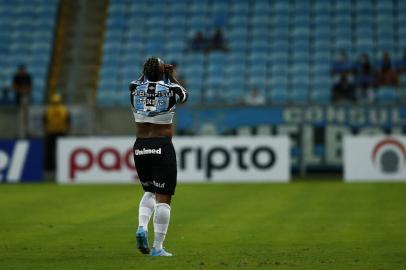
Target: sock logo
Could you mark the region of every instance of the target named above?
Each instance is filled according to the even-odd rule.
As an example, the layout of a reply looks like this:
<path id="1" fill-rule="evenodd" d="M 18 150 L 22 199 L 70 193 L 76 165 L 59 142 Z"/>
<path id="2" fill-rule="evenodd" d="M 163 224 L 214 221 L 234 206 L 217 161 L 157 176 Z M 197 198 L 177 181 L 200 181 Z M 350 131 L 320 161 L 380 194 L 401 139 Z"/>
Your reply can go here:
<path id="1" fill-rule="evenodd" d="M 161 148 L 155 149 L 149 149 L 143 148 L 142 150 L 136 149 L 134 152 L 134 154 L 138 156 L 138 155 L 142 155 L 155 154 L 161 155 L 162 151 L 161 152 Z"/>

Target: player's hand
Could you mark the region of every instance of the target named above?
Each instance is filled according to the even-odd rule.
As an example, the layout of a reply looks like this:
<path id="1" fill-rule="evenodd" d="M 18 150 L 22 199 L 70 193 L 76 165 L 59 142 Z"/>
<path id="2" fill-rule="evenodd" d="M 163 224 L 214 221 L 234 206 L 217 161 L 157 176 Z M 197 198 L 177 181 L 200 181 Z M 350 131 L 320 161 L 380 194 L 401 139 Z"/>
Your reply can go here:
<path id="1" fill-rule="evenodd" d="M 170 78 L 174 77 L 173 76 L 173 72 L 174 68 L 173 65 L 169 64 L 165 64 L 164 68 L 165 70 L 165 74 Z"/>

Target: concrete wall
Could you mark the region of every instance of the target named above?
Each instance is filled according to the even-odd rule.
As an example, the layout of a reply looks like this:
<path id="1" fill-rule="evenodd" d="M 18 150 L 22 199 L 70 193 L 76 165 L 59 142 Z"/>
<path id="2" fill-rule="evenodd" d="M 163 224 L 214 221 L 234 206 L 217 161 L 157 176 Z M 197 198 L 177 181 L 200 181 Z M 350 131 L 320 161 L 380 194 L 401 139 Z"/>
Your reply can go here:
<path id="1" fill-rule="evenodd" d="M 135 135 L 135 125 L 133 116 L 130 107 L 122 107 L 120 108 L 105 108 L 101 109 L 99 108 L 95 110 L 95 134 L 100 135 Z"/>
<path id="2" fill-rule="evenodd" d="M 97 108 L 94 110 L 87 106 L 67 106 L 71 114 L 71 131 L 70 135 L 76 136 L 99 135 L 135 135 L 135 125 L 133 116 L 130 107 L 104 108 Z M 0 138 L 18 138 L 18 112 L 17 108 L 11 107 L 0 107 Z M 42 119 L 45 106 L 31 106 L 29 110 L 29 115 L 30 119 L 29 130 L 30 137 L 42 137 L 44 132 L 43 131 Z"/>
<path id="3" fill-rule="evenodd" d="M 0 108 L 0 138 L 17 138 L 18 134 L 18 111 L 16 107 L 9 106 L 5 106 Z"/>

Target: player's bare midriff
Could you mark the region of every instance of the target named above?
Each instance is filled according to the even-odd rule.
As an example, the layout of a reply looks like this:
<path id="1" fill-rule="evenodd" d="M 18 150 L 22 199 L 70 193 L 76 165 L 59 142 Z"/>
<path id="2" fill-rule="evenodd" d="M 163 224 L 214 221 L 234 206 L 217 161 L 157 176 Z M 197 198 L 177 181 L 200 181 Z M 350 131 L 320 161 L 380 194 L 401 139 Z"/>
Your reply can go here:
<path id="1" fill-rule="evenodd" d="M 136 123 L 136 136 L 139 138 L 144 138 L 165 137 L 172 137 L 173 133 L 172 124 L 163 124 L 143 123 Z"/>

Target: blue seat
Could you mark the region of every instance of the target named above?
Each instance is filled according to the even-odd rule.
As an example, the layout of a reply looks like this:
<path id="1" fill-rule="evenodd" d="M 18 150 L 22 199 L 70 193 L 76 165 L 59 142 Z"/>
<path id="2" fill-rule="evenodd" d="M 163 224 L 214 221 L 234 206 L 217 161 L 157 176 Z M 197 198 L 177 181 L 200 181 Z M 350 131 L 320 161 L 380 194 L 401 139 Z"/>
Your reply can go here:
<path id="1" fill-rule="evenodd" d="M 103 64 L 99 72 L 100 74 L 99 78 L 100 77 L 102 79 L 106 78 L 110 78 L 115 77 L 118 71 L 117 65 L 115 64 Z"/>
<path id="2" fill-rule="evenodd" d="M 267 65 L 267 67 L 269 74 L 272 74 L 272 76 L 286 76 L 287 72 L 288 72 L 290 67 L 289 65 L 289 61 L 288 56 L 285 60 L 284 58 L 281 60 L 277 59 L 273 59 L 271 58 Z"/>
<path id="3" fill-rule="evenodd" d="M 206 72 L 207 70 L 207 75 L 210 77 L 222 77 L 224 73 L 224 67 L 219 65 L 213 64 L 208 66 Z"/>
<path id="4" fill-rule="evenodd" d="M 303 73 L 304 74 L 299 73 L 294 76 L 291 81 L 292 81 L 292 84 L 297 85 L 301 85 L 302 87 L 302 88 L 309 85 L 310 79 L 308 75 L 309 74 Z"/>
<path id="5" fill-rule="evenodd" d="M 307 89 L 303 88 L 300 88 L 299 84 L 298 86 L 293 86 L 293 87 L 292 91 L 289 92 L 288 97 L 288 101 L 292 103 L 299 104 L 305 104 L 307 103 L 309 98 Z"/>
<path id="6" fill-rule="evenodd" d="M 350 39 L 343 39 L 341 40 L 336 40 L 335 44 L 334 45 L 336 50 L 339 49 L 341 50 L 342 49 L 346 51 L 351 51 L 353 43 L 352 42 Z"/>
<path id="7" fill-rule="evenodd" d="M 251 43 L 250 48 L 251 51 L 255 51 L 261 53 L 267 53 L 269 50 L 270 49 L 269 42 L 257 40 L 258 41 L 254 41 L 256 42 Z"/>
<path id="8" fill-rule="evenodd" d="M 251 23 L 253 27 L 259 27 L 264 25 L 266 26 L 270 23 L 270 19 L 269 15 L 265 14 L 266 15 L 258 15 L 254 17 L 251 18 Z"/>
<path id="9" fill-rule="evenodd" d="M 164 44 L 161 42 L 157 40 L 152 39 L 148 41 L 147 40 L 146 49 L 146 54 L 150 56 L 162 56 L 164 51 Z"/>
<path id="10" fill-rule="evenodd" d="M 393 13 L 393 2 L 391 1 L 378 1 L 375 6 L 377 11 L 382 12 L 386 12 Z"/>
<path id="11" fill-rule="evenodd" d="M 284 16 L 283 16 L 279 14 L 272 18 L 271 24 L 272 24 L 274 29 L 281 28 L 281 29 L 288 28 L 290 23 L 290 19 L 288 15 Z"/>
<path id="12" fill-rule="evenodd" d="M 273 75 L 270 79 L 270 84 L 272 89 L 276 88 L 287 89 L 288 83 L 288 81 L 287 72 L 286 72 L 280 76 Z"/>
<path id="13" fill-rule="evenodd" d="M 32 101 L 33 103 L 38 105 L 43 104 L 44 100 L 44 89 L 37 89 L 36 88 L 35 84 L 34 86 L 34 90 L 35 88 L 36 90 L 32 92 L 31 95 Z"/>
<path id="14" fill-rule="evenodd" d="M 326 13 L 330 12 L 331 6 L 331 2 L 329 1 L 316 1 L 313 6 L 313 11 L 317 13 Z"/>
<path id="15" fill-rule="evenodd" d="M 123 29 L 127 27 L 127 23 L 125 17 L 121 16 L 116 16 L 114 17 L 108 17 L 107 23 L 106 23 L 108 28 L 111 29 Z"/>
<path id="16" fill-rule="evenodd" d="M 310 69 L 308 64 L 292 64 L 290 67 L 290 73 L 295 74 L 309 74 L 310 70 Z"/>
<path id="17" fill-rule="evenodd" d="M 245 65 L 228 65 L 226 70 L 225 71 L 226 77 L 228 78 L 232 78 L 239 77 L 243 76 L 244 73 L 245 75 L 246 69 Z"/>
<path id="18" fill-rule="evenodd" d="M 291 35 L 291 36 L 293 39 L 294 40 L 301 40 L 308 41 L 310 39 L 310 35 L 311 33 L 309 29 L 310 28 L 304 27 L 299 27 L 301 28 L 296 28 L 292 30 Z"/>
<path id="19" fill-rule="evenodd" d="M 198 77 L 202 77 L 204 73 L 204 71 L 203 67 L 195 66 L 189 66 L 188 68 L 183 70 L 183 74 L 184 74 L 188 81 L 192 80 Z"/>
<path id="20" fill-rule="evenodd" d="M 324 75 L 323 74 L 327 75 L 331 72 L 330 71 L 331 68 L 329 63 L 332 61 L 328 61 L 328 62 L 320 64 L 313 65 L 312 69 L 311 67 L 311 72 L 314 74 Z"/>
<path id="21" fill-rule="evenodd" d="M 330 29 L 324 28 L 321 28 L 313 30 L 313 36 L 315 41 L 329 41 L 331 37 L 331 33 Z"/>
<path id="22" fill-rule="evenodd" d="M 344 13 L 346 14 L 351 13 L 352 7 L 352 5 L 351 0 L 345 0 L 347 1 L 340 0 L 342 1 L 337 1 L 335 4 L 335 10 L 336 14 Z"/>
<path id="23" fill-rule="evenodd" d="M 331 94 L 330 89 L 326 89 L 322 90 L 315 90 L 311 92 L 310 97 L 311 101 L 318 104 L 329 104 L 331 100 Z"/>
<path id="24" fill-rule="evenodd" d="M 266 66 L 269 61 L 269 53 L 267 53 L 254 51 L 249 54 L 246 61 L 252 65 L 262 65 Z"/>
<path id="25" fill-rule="evenodd" d="M 252 74 L 252 75 L 248 77 L 248 81 L 249 85 L 253 85 L 257 86 L 261 88 L 264 88 L 267 82 L 267 78 L 266 74 Z"/>
<path id="26" fill-rule="evenodd" d="M 263 25 L 257 26 L 259 27 L 253 26 L 255 28 L 251 31 L 251 35 L 252 39 L 256 40 L 260 40 L 269 41 L 269 35 L 270 37 L 269 29 L 267 26 L 262 24 Z"/>
<path id="27" fill-rule="evenodd" d="M 284 104 L 288 102 L 288 93 L 286 87 L 285 89 L 279 88 L 274 88 L 276 89 L 272 89 L 269 93 L 270 101 L 275 104 Z"/>
<path id="28" fill-rule="evenodd" d="M 165 45 L 166 50 L 172 52 L 180 51 L 184 51 L 185 49 L 186 44 L 185 43 L 183 40 L 169 40 Z"/>
<path id="29" fill-rule="evenodd" d="M 376 93 L 376 100 L 378 103 L 385 104 L 391 104 L 397 102 L 397 101 L 399 98 L 399 91 L 396 89 L 392 87 L 380 87 Z"/>
<path id="30" fill-rule="evenodd" d="M 269 14 L 271 11 L 271 6 L 269 2 L 267 1 L 255 1 L 253 6 L 253 10 L 255 15 L 260 15 Z"/>
<path id="31" fill-rule="evenodd" d="M 166 32 L 166 30 L 161 27 L 146 27 L 150 30 L 145 34 L 145 36 L 147 40 L 154 39 L 160 39 L 157 37 L 160 37 L 165 36 Z"/>
<path id="32" fill-rule="evenodd" d="M 244 41 L 238 41 L 234 42 L 230 42 L 229 44 L 229 48 L 231 52 L 240 53 L 246 53 L 248 46 L 246 42 Z"/>
<path id="33" fill-rule="evenodd" d="M 255 63 L 254 65 L 250 65 L 248 69 L 248 73 L 250 76 L 256 74 L 263 74 L 265 75 L 267 71 L 267 67 L 266 65 L 262 65 L 258 64 Z"/>
<path id="34" fill-rule="evenodd" d="M 312 2 L 308 0 L 303 0 L 301 1 L 295 1 L 294 5 L 291 5 L 290 7 L 291 11 L 292 9 L 298 11 L 300 13 L 306 13 L 310 12 Z"/>
<path id="35" fill-rule="evenodd" d="M 121 42 L 111 42 L 109 43 L 104 43 L 103 52 L 105 54 L 111 54 L 118 55 L 120 53 L 121 47 Z"/>
<path id="36" fill-rule="evenodd" d="M 99 91 L 113 91 L 116 87 L 117 83 L 116 79 L 111 78 L 107 78 L 107 76 L 103 76 L 99 82 L 98 87 Z"/>
<path id="37" fill-rule="evenodd" d="M 274 2 L 274 6 L 273 9 L 275 14 L 289 14 L 290 8 L 290 6 L 288 2 L 282 1 L 276 1 L 278 2 Z"/>
<path id="38" fill-rule="evenodd" d="M 330 23 L 331 19 L 329 14 L 325 13 L 322 13 L 314 15 L 313 19 L 313 23 L 317 26 L 320 25 L 330 25 Z"/>
<path id="39" fill-rule="evenodd" d="M 186 14 L 186 13 L 188 9 L 188 3 L 185 1 L 174 1 L 168 6 L 168 10 L 170 13 L 171 14 L 177 14 L 181 13 Z"/>
<path id="40" fill-rule="evenodd" d="M 318 79 L 318 74 L 316 74 L 313 78 L 313 79 L 310 83 L 311 88 L 316 91 L 329 92 L 330 92 L 331 88 L 333 84 L 331 79 L 327 79 L 327 77 L 320 77 L 320 79 Z"/>

